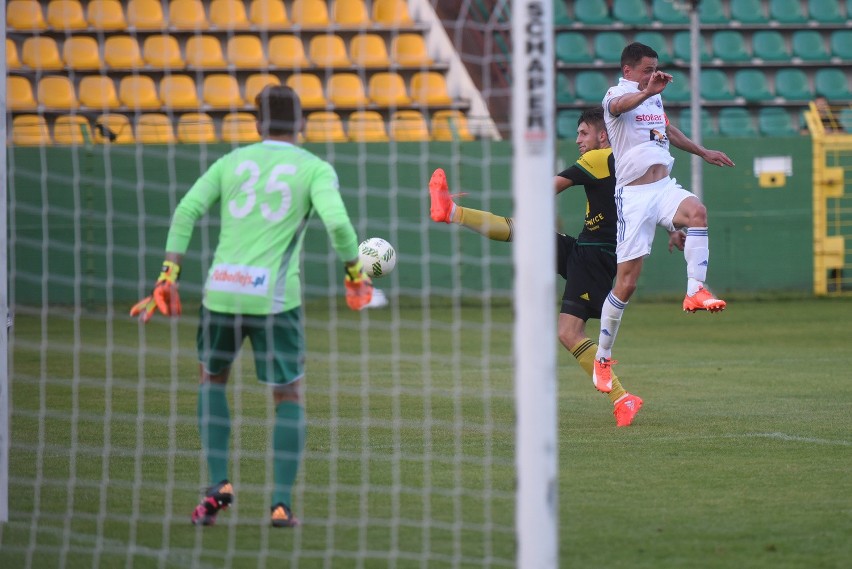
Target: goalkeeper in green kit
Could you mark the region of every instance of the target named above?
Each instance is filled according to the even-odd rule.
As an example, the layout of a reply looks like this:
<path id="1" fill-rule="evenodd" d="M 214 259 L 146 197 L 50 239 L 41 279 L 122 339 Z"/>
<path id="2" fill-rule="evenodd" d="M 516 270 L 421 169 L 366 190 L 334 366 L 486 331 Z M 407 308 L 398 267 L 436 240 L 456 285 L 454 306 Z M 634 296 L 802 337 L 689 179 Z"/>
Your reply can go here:
<path id="1" fill-rule="evenodd" d="M 291 527 L 299 524 L 291 512 L 291 494 L 305 442 L 305 415 L 302 401 L 305 351 L 301 303 L 300 257 L 307 221 L 314 211 L 319 214 L 339 258 L 344 262 L 346 302 L 354 311 L 364 308 L 372 299 L 373 287 L 358 258 L 358 240 L 339 192 L 337 175 L 331 165 L 294 144 L 302 123 L 299 96 L 289 87 L 267 86 L 256 97 L 261 142 L 232 151 L 215 162 L 188 191 L 175 210 L 168 234 L 164 266 L 151 295 L 133 306 L 131 313 L 146 323 L 157 309 L 167 316 L 179 316 L 181 311 L 177 285 L 182 258 L 188 246 L 195 223 L 218 201 L 221 213 L 220 239 L 206 281 L 197 338 L 200 367 L 200 381 L 197 410 L 201 443 L 208 465 L 211 486 L 190 517 L 195 525 L 213 525 L 219 511 L 228 507 L 234 499 L 234 489 L 228 479 L 230 420 L 226 391 L 230 370 L 246 336 L 253 346 L 257 379 L 270 385 L 275 406 L 273 436 L 274 486 L 270 519 L 274 527 Z"/>

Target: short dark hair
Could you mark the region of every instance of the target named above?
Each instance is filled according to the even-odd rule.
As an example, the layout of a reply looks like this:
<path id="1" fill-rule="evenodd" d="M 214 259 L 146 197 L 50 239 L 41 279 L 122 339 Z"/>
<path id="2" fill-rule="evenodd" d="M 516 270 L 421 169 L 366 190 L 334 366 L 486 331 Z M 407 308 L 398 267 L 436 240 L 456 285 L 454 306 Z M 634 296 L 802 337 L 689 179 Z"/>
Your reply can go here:
<path id="1" fill-rule="evenodd" d="M 591 107 L 583 110 L 578 120 L 578 126 L 584 122 L 600 130 L 606 130 L 603 106 L 598 106 L 596 107 Z"/>
<path id="2" fill-rule="evenodd" d="M 632 67 L 638 64 L 643 57 L 659 58 L 657 52 L 649 46 L 638 42 L 633 42 L 624 48 L 621 55 L 621 67 L 628 66 Z"/>
<path id="3" fill-rule="evenodd" d="M 301 104 L 298 94 L 290 87 L 278 85 L 267 85 L 256 95 L 255 102 L 258 112 L 259 131 L 262 137 L 271 136 L 294 135 L 299 131 L 301 124 Z"/>

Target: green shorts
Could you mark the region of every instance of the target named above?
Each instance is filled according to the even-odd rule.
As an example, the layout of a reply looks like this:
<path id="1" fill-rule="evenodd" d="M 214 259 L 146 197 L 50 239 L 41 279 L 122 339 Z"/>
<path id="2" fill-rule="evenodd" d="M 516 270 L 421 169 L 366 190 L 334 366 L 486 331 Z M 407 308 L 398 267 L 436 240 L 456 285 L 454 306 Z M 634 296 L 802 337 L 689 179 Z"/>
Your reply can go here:
<path id="1" fill-rule="evenodd" d="M 238 354 L 245 338 L 249 338 L 253 350 L 257 377 L 262 382 L 277 385 L 284 385 L 304 377 L 305 346 L 301 307 L 280 313 L 264 316 L 229 314 L 210 311 L 202 305 L 197 336 L 199 360 L 209 374 L 220 374 L 232 365 Z"/>

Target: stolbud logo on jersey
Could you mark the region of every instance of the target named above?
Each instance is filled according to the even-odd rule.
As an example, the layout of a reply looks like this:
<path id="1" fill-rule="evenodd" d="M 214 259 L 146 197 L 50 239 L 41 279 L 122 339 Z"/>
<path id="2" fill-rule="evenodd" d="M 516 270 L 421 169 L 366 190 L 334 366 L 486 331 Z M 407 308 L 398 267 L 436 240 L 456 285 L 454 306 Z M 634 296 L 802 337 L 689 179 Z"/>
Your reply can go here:
<path id="1" fill-rule="evenodd" d="M 225 264 L 221 264 L 214 266 L 208 279 L 207 286 L 209 290 L 263 296 L 267 294 L 269 287 L 269 270 L 265 268 Z"/>
<path id="2" fill-rule="evenodd" d="M 634 117 L 636 122 L 665 122 L 665 114 L 638 114 Z"/>

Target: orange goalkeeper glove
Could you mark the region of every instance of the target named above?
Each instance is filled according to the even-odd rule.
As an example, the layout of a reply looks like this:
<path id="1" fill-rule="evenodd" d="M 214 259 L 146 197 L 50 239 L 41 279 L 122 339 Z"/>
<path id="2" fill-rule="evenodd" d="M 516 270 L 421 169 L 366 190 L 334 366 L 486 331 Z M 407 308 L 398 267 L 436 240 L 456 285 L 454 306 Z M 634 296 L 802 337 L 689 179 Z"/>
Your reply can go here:
<path id="1" fill-rule="evenodd" d="M 130 316 L 139 316 L 143 323 L 150 319 L 157 308 L 165 316 L 179 316 L 181 312 L 181 305 L 177 286 L 177 282 L 180 272 L 180 266 L 170 261 L 164 261 L 162 268 L 151 295 L 141 300 L 130 309 Z"/>
<path id="2" fill-rule="evenodd" d="M 357 264 L 345 267 L 346 274 L 344 280 L 347 306 L 351 309 L 357 311 L 361 310 L 371 301 L 373 293 L 373 287 L 371 279 L 364 271 L 362 262 L 358 259 Z"/>

